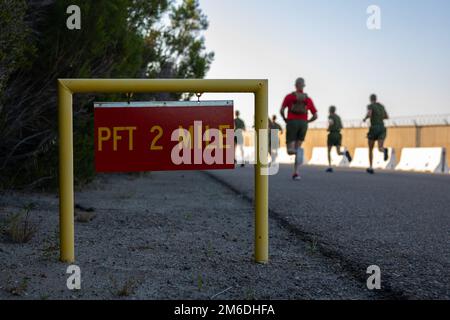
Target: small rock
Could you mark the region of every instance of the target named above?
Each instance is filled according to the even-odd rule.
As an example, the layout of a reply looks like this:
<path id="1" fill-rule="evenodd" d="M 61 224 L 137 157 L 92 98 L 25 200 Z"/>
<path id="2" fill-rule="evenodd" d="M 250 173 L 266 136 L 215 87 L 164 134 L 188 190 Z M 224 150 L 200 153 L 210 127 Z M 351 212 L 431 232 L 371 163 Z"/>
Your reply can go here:
<path id="1" fill-rule="evenodd" d="M 97 215 L 91 212 L 86 212 L 76 211 L 75 216 L 75 220 L 78 222 L 83 223 L 87 223 L 93 220 L 96 216 Z"/>

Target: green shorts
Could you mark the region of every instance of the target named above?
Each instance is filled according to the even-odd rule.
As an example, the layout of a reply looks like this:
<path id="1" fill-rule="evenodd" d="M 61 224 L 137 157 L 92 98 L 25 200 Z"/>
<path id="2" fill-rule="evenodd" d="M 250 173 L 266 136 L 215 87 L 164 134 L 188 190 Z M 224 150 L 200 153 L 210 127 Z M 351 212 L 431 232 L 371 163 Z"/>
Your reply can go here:
<path id="1" fill-rule="evenodd" d="M 340 132 L 329 132 L 327 141 L 327 145 L 330 146 L 341 146 L 342 140 L 342 136 Z"/>
<path id="2" fill-rule="evenodd" d="M 244 138 L 241 130 L 237 131 L 235 131 L 234 141 L 235 145 L 240 145 L 244 144 Z"/>
<path id="3" fill-rule="evenodd" d="M 288 120 L 286 128 L 286 140 L 287 144 L 298 141 L 304 141 L 305 139 L 308 128 L 308 122 L 304 120 Z"/>
<path id="4" fill-rule="evenodd" d="M 375 126 L 371 126 L 367 135 L 368 139 L 371 140 L 375 141 L 378 140 L 385 140 L 386 138 L 387 133 L 386 129 L 384 125 L 373 125 Z"/>

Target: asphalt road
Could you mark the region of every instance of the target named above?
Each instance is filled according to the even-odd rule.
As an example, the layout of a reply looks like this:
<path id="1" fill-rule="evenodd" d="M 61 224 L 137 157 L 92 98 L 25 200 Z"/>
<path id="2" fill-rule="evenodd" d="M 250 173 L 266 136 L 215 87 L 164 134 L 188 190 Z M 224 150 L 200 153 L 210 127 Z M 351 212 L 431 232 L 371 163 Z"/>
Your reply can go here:
<path id="1" fill-rule="evenodd" d="M 270 177 L 269 196 L 271 223 L 276 223 L 285 227 L 299 239 L 317 246 L 320 252 L 330 263 L 342 265 L 343 272 L 350 274 L 363 283 L 368 276 L 365 271 L 370 264 L 381 267 L 382 289 L 397 299 L 450 299 L 450 176 L 378 171 L 374 176 L 366 174 L 363 170 L 339 169 L 332 174 L 326 173 L 323 168 L 313 167 L 302 167 L 302 181 L 291 181 L 291 166 L 282 165 L 278 174 Z M 248 199 L 253 199 L 253 166 L 233 170 L 208 172 Z"/>

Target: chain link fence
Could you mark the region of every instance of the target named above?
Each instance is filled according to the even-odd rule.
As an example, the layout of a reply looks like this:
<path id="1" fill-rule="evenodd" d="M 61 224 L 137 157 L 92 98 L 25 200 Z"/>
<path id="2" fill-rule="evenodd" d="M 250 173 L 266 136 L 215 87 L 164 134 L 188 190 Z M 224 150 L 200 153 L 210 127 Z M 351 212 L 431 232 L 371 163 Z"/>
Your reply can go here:
<path id="1" fill-rule="evenodd" d="M 385 125 L 388 127 L 406 127 L 439 126 L 443 126 L 450 125 L 450 114 L 445 114 L 443 115 L 425 115 L 421 116 L 401 117 L 397 117 L 385 120 Z M 370 121 L 365 122 L 365 123 L 361 120 L 343 120 L 343 124 L 344 128 L 366 128 L 370 125 Z M 324 129 L 328 128 L 328 121 L 320 121 L 319 122 L 311 123 L 309 127 L 313 129 Z"/>

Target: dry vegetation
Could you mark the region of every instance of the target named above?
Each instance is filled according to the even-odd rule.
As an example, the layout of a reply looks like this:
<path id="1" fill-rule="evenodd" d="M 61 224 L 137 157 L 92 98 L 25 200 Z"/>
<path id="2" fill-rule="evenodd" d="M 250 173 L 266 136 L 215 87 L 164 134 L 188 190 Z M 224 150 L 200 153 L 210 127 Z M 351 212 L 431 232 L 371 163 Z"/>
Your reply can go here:
<path id="1" fill-rule="evenodd" d="M 37 232 L 38 227 L 30 218 L 30 214 L 34 206 L 32 205 L 28 205 L 20 212 L 15 214 L 11 217 L 9 222 L 6 228 L 6 234 L 11 241 L 15 243 L 26 243 L 30 241 Z"/>

